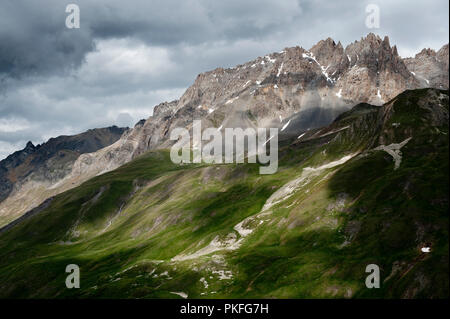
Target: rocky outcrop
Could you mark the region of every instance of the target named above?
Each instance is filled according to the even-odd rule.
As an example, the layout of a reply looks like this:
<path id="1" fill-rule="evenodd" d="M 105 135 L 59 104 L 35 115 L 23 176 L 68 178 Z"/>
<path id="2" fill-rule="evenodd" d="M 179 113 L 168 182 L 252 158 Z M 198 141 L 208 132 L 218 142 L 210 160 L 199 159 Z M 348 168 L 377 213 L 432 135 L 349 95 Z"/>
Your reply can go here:
<path id="1" fill-rule="evenodd" d="M 443 89 L 448 89 L 449 85 L 449 53 L 448 44 L 445 44 L 440 50 L 436 52 L 432 49 L 424 49 L 413 58 L 407 58 L 403 60 L 408 69 L 420 83 L 420 87 L 431 87 Z"/>
<path id="2" fill-rule="evenodd" d="M 12 219 L 11 215 L 19 214 L 39 204 L 48 197 L 48 190 L 72 172 L 74 164 L 81 154 L 95 152 L 118 141 L 127 129 L 114 126 L 106 128 L 93 129 L 77 135 L 52 138 L 45 143 L 36 146 L 30 141 L 23 150 L 16 152 L 0 162 L 0 225 L 6 220 Z M 32 196 L 24 196 L 28 191 L 32 191 Z M 41 186 L 45 188 L 45 192 L 40 191 Z"/>
<path id="3" fill-rule="evenodd" d="M 352 43 L 345 48 L 330 38 L 320 41 L 309 50 L 298 47 L 288 48 L 228 69 L 220 68 L 199 74 L 193 83 L 178 100 L 161 103 L 155 107 L 153 115 L 145 121 L 141 121 L 118 141 L 112 145 L 95 153 L 82 155 L 74 164 L 72 173 L 65 183 L 76 184 L 98 174 L 114 169 L 151 149 L 170 147 L 173 142 L 169 139 L 171 130 L 176 127 L 190 128 L 194 119 L 202 119 L 202 127 L 283 127 L 289 120 L 296 128 L 296 132 L 329 124 L 338 114 L 361 102 L 380 105 L 407 89 L 422 87 L 420 80 L 409 71 L 404 61 L 398 54 L 396 46 L 391 47 L 388 36 L 383 39 L 373 34 L 368 36 Z"/>
<path id="4" fill-rule="evenodd" d="M 349 62 L 349 71 L 344 73 L 338 86 L 343 88 L 343 93 L 350 95 L 350 99 L 373 104 L 378 105 L 391 99 L 395 96 L 407 89 L 417 88 L 420 84 L 408 70 L 398 54 L 396 46 L 391 47 L 387 36 L 383 40 L 374 34 L 370 34 L 365 38 L 350 44 L 345 50 L 345 54 Z"/>

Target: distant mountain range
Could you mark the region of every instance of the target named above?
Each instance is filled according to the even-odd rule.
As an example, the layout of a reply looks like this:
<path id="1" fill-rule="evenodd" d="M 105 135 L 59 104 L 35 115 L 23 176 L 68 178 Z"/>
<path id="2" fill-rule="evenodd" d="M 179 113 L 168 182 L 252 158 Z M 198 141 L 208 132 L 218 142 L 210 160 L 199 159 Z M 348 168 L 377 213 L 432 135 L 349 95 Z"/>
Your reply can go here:
<path id="1" fill-rule="evenodd" d="M 127 129 L 114 126 L 109 128 L 95 129 L 73 136 L 63 136 L 52 138 L 47 142 L 36 146 L 29 142 L 23 150 L 15 152 L 0 162 L 0 225 L 12 220 L 31 208 L 38 205 L 53 193 L 47 191 L 70 172 L 75 161 L 81 154 L 95 152 L 117 141 Z"/>

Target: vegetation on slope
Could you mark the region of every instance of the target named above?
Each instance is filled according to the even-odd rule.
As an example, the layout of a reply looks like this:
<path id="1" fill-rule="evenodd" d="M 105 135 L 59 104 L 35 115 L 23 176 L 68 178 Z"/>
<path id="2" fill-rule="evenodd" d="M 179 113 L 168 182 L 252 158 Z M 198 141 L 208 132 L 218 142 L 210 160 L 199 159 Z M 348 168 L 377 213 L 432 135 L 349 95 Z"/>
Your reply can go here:
<path id="1" fill-rule="evenodd" d="M 425 89 L 405 92 L 382 107 L 361 105 L 342 115 L 329 127 L 310 132 L 302 139 L 286 143 L 280 153 L 279 171 L 272 175 L 259 175 L 258 164 L 196 165 L 176 165 L 171 162 L 167 151 L 153 151 L 116 170 L 94 178 L 76 188 L 56 196 L 48 207 L 0 235 L 0 297 L 17 298 L 68 298 L 181 298 L 173 292 L 184 292 L 191 298 L 317 298 L 441 298 L 448 297 L 448 91 Z M 365 267 L 373 262 L 381 268 L 381 289 L 365 288 Z M 65 266 L 76 263 L 81 268 L 81 289 L 65 288 Z M 401 149 L 401 164 L 396 170 L 392 155 L 376 147 L 400 142 L 412 137 Z M 420 251 L 423 246 L 431 247 L 430 254 Z"/>

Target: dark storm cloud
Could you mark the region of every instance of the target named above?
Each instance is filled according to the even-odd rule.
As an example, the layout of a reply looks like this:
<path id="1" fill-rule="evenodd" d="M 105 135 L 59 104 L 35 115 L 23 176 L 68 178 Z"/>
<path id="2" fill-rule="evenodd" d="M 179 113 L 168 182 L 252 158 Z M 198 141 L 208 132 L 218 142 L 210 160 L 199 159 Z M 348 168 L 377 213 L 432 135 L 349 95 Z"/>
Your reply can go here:
<path id="1" fill-rule="evenodd" d="M 119 0 L 68 0 L 1 0 L 0 5 L 0 159 L 16 148 L 24 146 L 28 139 L 38 144 L 53 135 L 79 133 L 84 129 L 114 124 L 131 125 L 136 121 L 151 114 L 153 106 L 163 101 L 178 98 L 193 81 L 198 73 L 218 67 L 229 67 L 286 47 L 298 45 L 308 48 L 320 40 L 330 36 L 345 45 L 371 32 L 390 36 L 391 44 L 397 44 L 401 55 L 412 55 L 424 47 L 438 48 L 448 41 L 448 0 L 389 1 L 259 0 Z M 379 4 L 381 16 L 381 29 L 367 29 L 364 22 L 366 17 L 365 6 L 370 3 Z M 80 6 L 81 29 L 66 29 L 65 22 L 67 15 L 65 8 L 71 2 Z"/>
<path id="2" fill-rule="evenodd" d="M 21 77 L 25 75 L 44 75 L 67 70 L 81 65 L 86 53 L 93 49 L 93 39 L 88 31 L 75 33 L 64 27 L 65 5 L 63 1 L 31 1 L 3 0 L 0 4 L 0 76 L 7 77 Z"/>
<path id="3" fill-rule="evenodd" d="M 128 1 L 74 1 L 81 9 L 81 28 L 76 30 L 64 28 L 66 15 L 65 7 L 69 2 L 54 0 L 27 1 L 21 0 L 4 0 L 0 5 L 0 74 L 17 77 L 26 74 L 49 74 L 77 67 L 82 63 L 86 53 L 94 50 L 94 39 L 121 38 L 131 37 L 139 39 L 153 46 L 172 46 L 182 44 L 195 44 L 218 40 L 233 40 L 266 36 L 287 26 L 301 11 L 297 1 L 278 2 L 254 0 L 245 2 L 239 1 L 186 1 L 160 0 L 146 1 L 142 0 Z"/>

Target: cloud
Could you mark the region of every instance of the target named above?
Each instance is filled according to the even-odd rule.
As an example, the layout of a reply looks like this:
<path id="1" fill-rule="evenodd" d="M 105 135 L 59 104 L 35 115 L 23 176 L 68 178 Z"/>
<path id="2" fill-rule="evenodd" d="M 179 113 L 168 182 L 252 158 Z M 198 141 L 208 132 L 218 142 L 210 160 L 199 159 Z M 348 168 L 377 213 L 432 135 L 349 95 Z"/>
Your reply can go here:
<path id="1" fill-rule="evenodd" d="M 65 7 L 68 3 L 58 0 L 27 1 L 23 0 L 2 0 L 0 7 L 0 159 L 11 150 L 24 147 L 28 139 L 40 144 L 53 135 L 78 133 L 89 128 L 136 122 L 151 115 L 153 107 L 161 102 L 178 98 L 193 81 L 198 73 L 218 67 L 229 67 L 286 47 L 300 45 L 307 49 L 320 40 L 330 36 L 345 45 L 371 32 L 390 36 L 391 44 L 397 44 L 401 56 L 413 55 L 424 47 L 438 48 L 448 41 L 448 0 L 391 1 L 385 0 L 371 1 L 348 0 L 338 1 L 312 0 L 229 0 L 225 1 L 209 0 L 73 0 L 80 8 L 80 29 L 67 29 Z M 379 4 L 381 16 L 380 30 L 367 29 L 364 22 L 366 17 L 365 6 L 370 3 Z"/>
<path id="2" fill-rule="evenodd" d="M 0 60 L 0 78 L 10 77 L 19 78 L 29 75 L 45 75 L 57 73 L 63 73 L 71 69 L 79 67 L 82 63 L 86 53 L 94 49 L 92 33 L 86 28 L 79 32 L 74 32 L 64 27 L 65 6 L 63 2 L 55 0 L 48 0 L 36 2 L 9 0 L 3 0 L 0 5 Z"/>
<path id="3" fill-rule="evenodd" d="M 134 122 L 133 118 L 129 113 L 125 112 L 120 112 L 122 113 L 119 113 L 116 119 L 116 122 L 118 126 L 123 127 L 131 127 Z"/>

